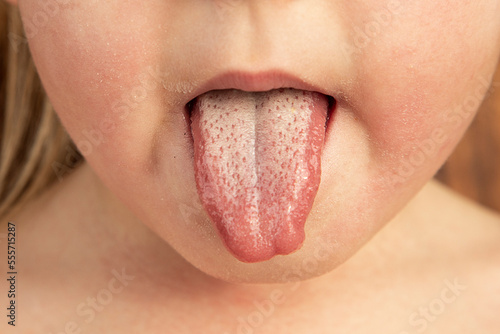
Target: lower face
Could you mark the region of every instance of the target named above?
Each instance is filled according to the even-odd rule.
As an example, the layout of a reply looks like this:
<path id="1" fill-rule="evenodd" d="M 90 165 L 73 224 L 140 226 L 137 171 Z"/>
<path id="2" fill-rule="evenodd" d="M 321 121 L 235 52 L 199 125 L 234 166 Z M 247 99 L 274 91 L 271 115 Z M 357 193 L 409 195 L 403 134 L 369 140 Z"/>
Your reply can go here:
<path id="1" fill-rule="evenodd" d="M 347 259 L 389 221 L 432 176 L 449 154 L 465 130 L 485 95 L 500 53 L 500 1 L 470 2 L 374 0 L 364 1 L 311 1 L 247 1 L 231 0 L 67 2 L 23 0 L 19 4 L 33 56 L 46 90 L 65 127 L 99 178 L 134 214 L 194 266 L 215 277 L 234 282 L 281 282 L 308 278 L 330 271 Z M 207 91 L 237 89 L 252 92 L 288 87 L 315 92 L 331 100 L 320 157 L 321 163 L 320 182 L 303 228 L 305 239 L 290 254 L 249 258 L 227 247 L 197 186 L 196 149 L 199 145 L 193 137 L 190 119 L 194 100 Z M 290 269 L 299 266 L 314 260 L 315 268 L 298 275 L 290 275 Z M 259 94 L 249 93 L 252 99 Z"/>

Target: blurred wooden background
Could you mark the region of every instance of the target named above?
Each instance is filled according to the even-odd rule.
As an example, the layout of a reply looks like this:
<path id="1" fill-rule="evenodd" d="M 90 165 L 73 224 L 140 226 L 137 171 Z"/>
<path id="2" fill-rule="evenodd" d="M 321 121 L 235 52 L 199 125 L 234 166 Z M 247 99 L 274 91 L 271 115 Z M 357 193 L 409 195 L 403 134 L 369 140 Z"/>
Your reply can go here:
<path id="1" fill-rule="evenodd" d="M 493 80 L 496 85 L 494 93 L 485 99 L 477 116 L 463 139 L 447 162 L 437 174 L 436 178 L 464 195 L 500 212 L 500 65 Z"/>

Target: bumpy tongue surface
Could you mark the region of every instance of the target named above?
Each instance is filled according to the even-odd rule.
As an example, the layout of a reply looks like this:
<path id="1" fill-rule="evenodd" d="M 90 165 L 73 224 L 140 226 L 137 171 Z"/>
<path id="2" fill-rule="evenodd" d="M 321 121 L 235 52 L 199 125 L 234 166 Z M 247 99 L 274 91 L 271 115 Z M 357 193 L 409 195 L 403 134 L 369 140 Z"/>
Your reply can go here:
<path id="1" fill-rule="evenodd" d="M 304 239 L 304 225 L 320 183 L 322 146 L 324 141 L 328 102 L 324 94 L 288 89 L 280 89 L 267 92 L 247 92 L 235 90 L 211 91 L 197 98 L 191 117 L 194 143 L 194 156 L 197 187 L 201 201 L 228 249 L 240 260 L 246 262 L 255 262 L 267 260 L 278 254 L 289 254 L 300 247 Z"/>

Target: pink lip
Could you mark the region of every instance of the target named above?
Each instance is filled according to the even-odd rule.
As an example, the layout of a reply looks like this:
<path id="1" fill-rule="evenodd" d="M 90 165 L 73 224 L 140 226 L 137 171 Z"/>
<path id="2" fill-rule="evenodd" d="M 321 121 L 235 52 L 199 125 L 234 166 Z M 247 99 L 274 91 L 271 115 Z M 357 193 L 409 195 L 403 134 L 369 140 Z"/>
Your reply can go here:
<path id="1" fill-rule="evenodd" d="M 291 88 L 301 90 L 321 93 L 327 97 L 329 101 L 327 121 L 327 137 L 329 132 L 329 124 L 333 121 L 332 117 L 338 104 L 337 96 L 332 96 L 331 93 L 321 88 L 298 77 L 281 70 L 271 70 L 252 73 L 243 71 L 234 70 L 221 73 L 199 84 L 197 89 L 190 93 L 184 103 L 187 108 L 184 109 L 187 125 L 190 126 L 189 117 L 190 110 L 187 110 L 191 107 L 190 103 L 197 97 L 210 91 L 217 90 L 234 89 L 251 92 L 262 92 L 269 91 L 273 89 L 284 88 Z"/>
<path id="2" fill-rule="evenodd" d="M 252 73 L 240 71 L 229 71 L 211 78 L 199 85 L 199 88 L 194 91 L 189 98 L 191 100 L 200 95 L 212 90 L 235 89 L 252 92 L 261 92 L 279 88 L 293 88 L 299 90 L 313 91 L 321 93 L 328 96 L 330 94 L 320 88 L 286 72 L 271 70 L 269 71 Z"/>

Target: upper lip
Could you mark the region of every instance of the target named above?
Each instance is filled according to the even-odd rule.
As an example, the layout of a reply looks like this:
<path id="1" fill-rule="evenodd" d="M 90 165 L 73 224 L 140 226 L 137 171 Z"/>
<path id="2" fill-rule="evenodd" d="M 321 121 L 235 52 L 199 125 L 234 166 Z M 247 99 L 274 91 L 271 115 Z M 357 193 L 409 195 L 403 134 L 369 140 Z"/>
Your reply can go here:
<path id="1" fill-rule="evenodd" d="M 188 102 L 205 93 L 214 90 L 235 89 L 252 92 L 258 92 L 281 88 L 291 88 L 300 90 L 313 91 L 329 96 L 328 92 L 315 85 L 300 78 L 285 72 L 284 71 L 273 71 L 257 72 L 253 73 L 240 71 L 228 71 L 210 78 L 199 84 L 197 88 L 191 92 Z"/>

